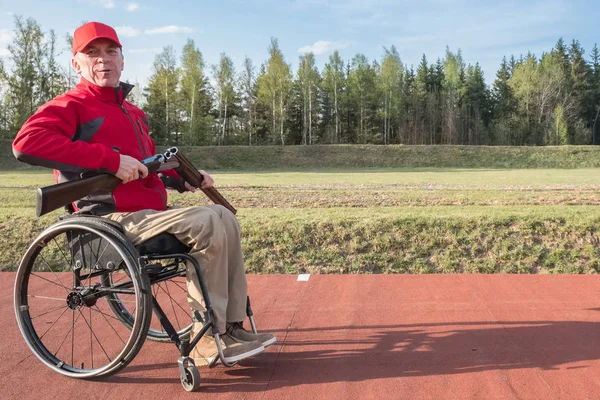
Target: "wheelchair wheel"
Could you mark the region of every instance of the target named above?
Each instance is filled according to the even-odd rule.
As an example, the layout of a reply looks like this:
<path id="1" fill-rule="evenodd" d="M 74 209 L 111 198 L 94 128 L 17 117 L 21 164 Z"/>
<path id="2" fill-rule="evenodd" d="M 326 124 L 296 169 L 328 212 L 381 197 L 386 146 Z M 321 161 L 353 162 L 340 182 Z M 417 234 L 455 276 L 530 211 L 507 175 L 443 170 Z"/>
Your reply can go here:
<path id="1" fill-rule="evenodd" d="M 127 243 L 122 234 L 106 224 L 86 218 L 73 218 L 55 224 L 40 234 L 28 248 L 19 265 L 16 278 L 14 296 L 17 321 L 26 342 L 37 357 L 50 368 L 66 376 L 77 378 L 89 378 L 110 375 L 124 368 L 137 354 L 144 342 L 151 319 L 151 298 L 148 278 L 140 272 L 135 249 Z M 127 304 L 131 312 L 130 326 L 125 326 L 112 314 L 112 302 Z"/>
<path id="2" fill-rule="evenodd" d="M 181 340 L 188 339 L 192 328 L 191 319 L 191 310 L 188 304 L 187 297 L 187 284 L 185 278 L 185 264 L 174 261 L 170 267 L 166 268 L 161 274 L 162 278 L 155 276 L 150 276 L 151 288 L 152 294 L 175 329 Z M 171 342 L 170 338 L 157 318 L 152 318 L 149 330 L 147 336 L 148 340 L 159 342 Z M 115 301 L 110 304 L 112 310 L 126 326 L 131 326 L 134 320 L 128 303 Z M 120 295 L 114 294 L 116 298 Z"/>

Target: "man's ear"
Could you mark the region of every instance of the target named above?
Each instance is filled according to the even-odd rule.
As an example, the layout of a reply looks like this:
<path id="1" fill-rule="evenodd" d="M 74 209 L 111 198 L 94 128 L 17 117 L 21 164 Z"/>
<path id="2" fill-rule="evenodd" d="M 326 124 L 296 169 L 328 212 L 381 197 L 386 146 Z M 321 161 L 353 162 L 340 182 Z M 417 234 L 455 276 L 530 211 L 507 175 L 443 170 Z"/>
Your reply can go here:
<path id="1" fill-rule="evenodd" d="M 121 67 L 121 71 L 125 70 L 124 69 L 124 56 L 122 55 Z"/>
<path id="2" fill-rule="evenodd" d="M 81 73 L 81 69 L 79 64 L 76 59 L 76 56 L 74 56 L 71 61 L 72 61 L 72 66 L 75 70 L 77 74 L 79 74 Z"/>

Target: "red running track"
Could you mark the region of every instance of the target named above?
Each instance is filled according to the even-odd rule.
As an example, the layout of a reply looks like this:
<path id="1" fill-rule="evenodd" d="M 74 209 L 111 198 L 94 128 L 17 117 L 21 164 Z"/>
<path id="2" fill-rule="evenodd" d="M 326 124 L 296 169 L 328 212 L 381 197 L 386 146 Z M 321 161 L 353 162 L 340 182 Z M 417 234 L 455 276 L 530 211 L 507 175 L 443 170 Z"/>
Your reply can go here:
<path id="1" fill-rule="evenodd" d="M 118 374 L 100 381 L 85 381 L 66 378 L 50 370 L 32 356 L 17 327 L 13 309 L 13 273 L 0 273 L 0 316 L 4 334 L 0 344 L 0 396 L 5 399 L 51 398 L 146 399 L 210 398 L 289 399 L 600 399 L 600 276 L 494 275 L 317 275 L 304 282 L 293 275 L 252 275 L 248 277 L 253 307 L 259 330 L 269 330 L 277 336 L 279 342 L 264 353 L 231 368 L 200 369 L 202 380 L 201 393 L 189 394 L 181 387 L 176 362 L 178 355 L 174 345 L 147 342 L 133 362 Z"/>

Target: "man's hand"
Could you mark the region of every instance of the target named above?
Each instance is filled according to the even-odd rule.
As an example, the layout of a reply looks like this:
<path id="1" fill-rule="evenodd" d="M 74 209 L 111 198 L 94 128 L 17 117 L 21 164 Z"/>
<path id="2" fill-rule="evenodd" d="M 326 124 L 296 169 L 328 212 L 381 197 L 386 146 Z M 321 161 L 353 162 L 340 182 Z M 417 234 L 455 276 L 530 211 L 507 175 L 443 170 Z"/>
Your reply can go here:
<path id="1" fill-rule="evenodd" d="M 121 179 L 124 184 L 137 179 L 140 178 L 140 174 L 145 178 L 148 174 L 148 169 L 141 162 L 134 158 L 126 155 L 120 154 L 120 163 L 119 168 L 116 174 L 117 178 Z"/>
<path id="2" fill-rule="evenodd" d="M 212 177 L 207 173 L 203 170 L 198 170 L 199 172 L 203 177 L 202 183 L 201 186 L 202 189 L 208 189 L 214 186 L 214 181 Z M 192 187 L 189 183 L 185 182 L 185 187 L 192 193 L 196 191 L 196 188 Z"/>

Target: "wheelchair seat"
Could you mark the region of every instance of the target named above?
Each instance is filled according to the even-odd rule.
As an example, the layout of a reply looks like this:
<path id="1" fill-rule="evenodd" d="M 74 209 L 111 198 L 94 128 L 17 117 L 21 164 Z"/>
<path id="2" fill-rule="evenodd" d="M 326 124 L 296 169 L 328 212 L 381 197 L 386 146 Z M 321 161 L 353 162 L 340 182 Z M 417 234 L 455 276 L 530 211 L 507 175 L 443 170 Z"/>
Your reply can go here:
<path id="1" fill-rule="evenodd" d="M 189 253 L 190 248 L 181 242 L 172 234 L 167 232 L 163 232 L 135 246 L 141 256 L 156 254 L 172 254 Z"/>
<path id="2" fill-rule="evenodd" d="M 175 254 L 188 253 L 192 249 L 181 242 L 172 234 L 167 232 L 163 232 L 135 246 L 140 256 L 162 254 Z M 121 233 L 125 234 L 125 229 L 120 223 L 109 219 L 91 215 L 85 215 L 86 218 L 96 219 L 110 225 Z M 82 216 L 78 214 L 74 213 L 60 216 L 59 220 L 65 220 L 69 218 Z"/>

